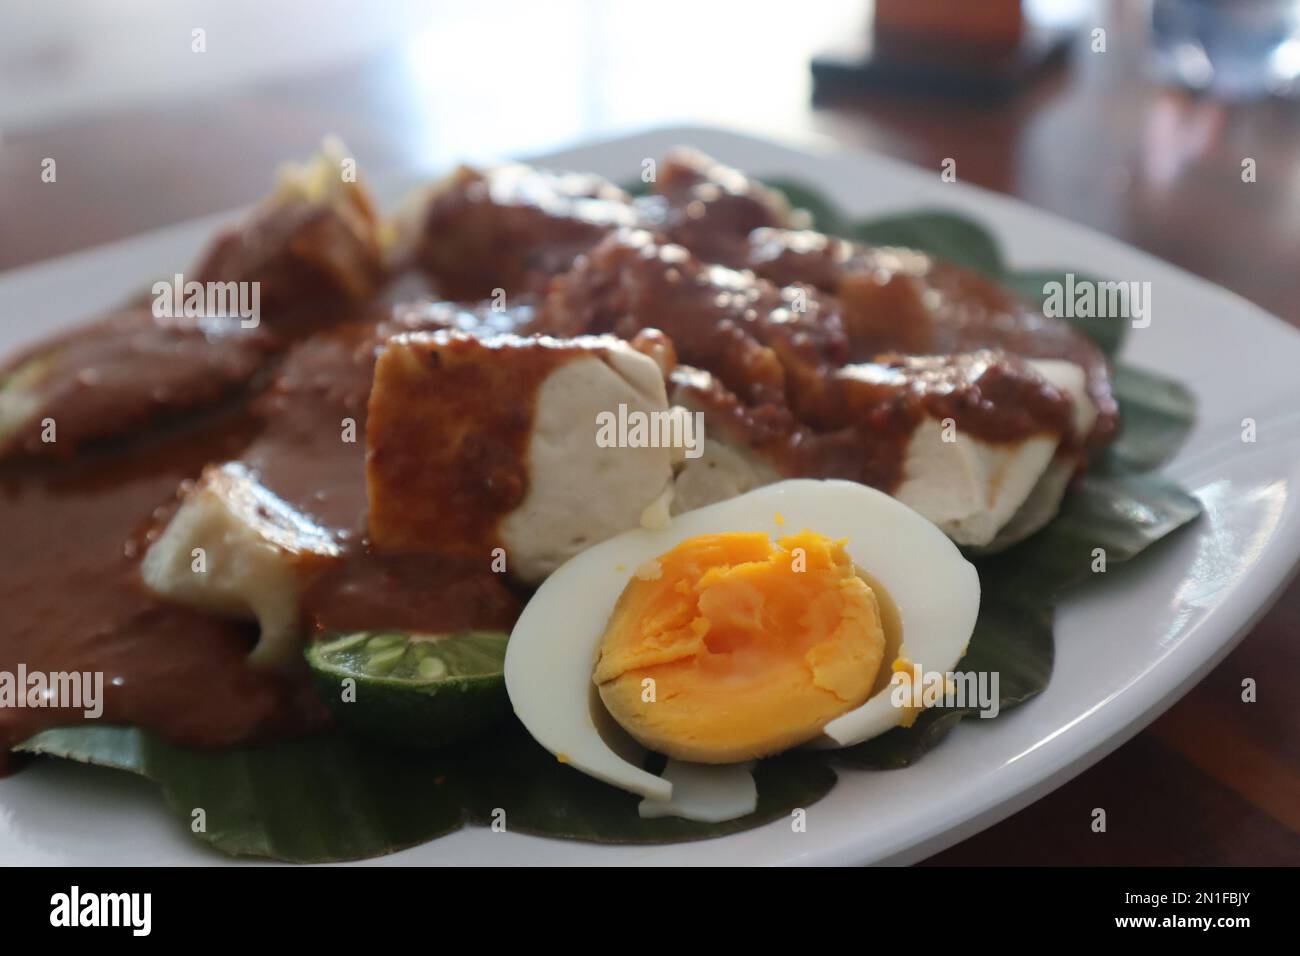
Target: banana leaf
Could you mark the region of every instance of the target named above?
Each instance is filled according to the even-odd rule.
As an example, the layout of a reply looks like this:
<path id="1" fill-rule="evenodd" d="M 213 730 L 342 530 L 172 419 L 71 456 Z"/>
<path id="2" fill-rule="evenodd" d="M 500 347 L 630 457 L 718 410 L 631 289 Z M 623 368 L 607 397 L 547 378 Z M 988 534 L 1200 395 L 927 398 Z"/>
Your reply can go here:
<path id="1" fill-rule="evenodd" d="M 159 784 L 167 805 L 195 835 L 224 853 L 312 863 L 372 857 L 428 841 L 469 823 L 489 824 L 503 811 L 505 829 L 598 842 L 656 843 L 713 837 L 769 822 L 821 799 L 837 780 L 834 768 L 887 769 L 909 765 L 943 740 L 970 710 L 932 708 L 912 725 L 843 751 L 793 752 L 757 764 L 759 808 L 752 816 L 718 825 L 637 816 L 637 799 L 556 762 L 512 720 L 487 737 L 454 749 L 417 754 L 377 749 L 335 732 L 260 748 L 216 752 L 179 749 L 137 728 L 87 725 L 44 731 L 16 749 L 138 773 Z M 1199 503 L 1172 483 L 1148 472 L 1170 459 L 1185 438 L 1196 413 L 1190 394 L 1182 385 L 1121 365 L 1115 379 L 1125 424 L 1123 434 L 1103 461 L 1070 491 L 1059 516 L 1037 535 L 1002 554 L 976 561 L 984 591 L 976 630 L 958 671 L 999 671 L 1001 710 L 1021 705 L 1045 689 L 1052 674 L 1054 605 L 1069 588 L 1094 575 L 1095 549 L 1103 548 L 1109 574 L 1199 514 Z M 772 180 L 825 231 L 876 243 L 910 245 L 974 268 L 1039 306 L 1045 283 L 1062 279 L 1064 271 L 1008 272 L 996 241 L 981 225 L 956 214 L 929 211 L 854 223 L 839 213 L 816 189 L 800 183 Z M 1126 322 L 1082 319 L 1077 326 L 1111 356 L 1119 350 Z M 205 828 L 196 830 L 194 810 L 203 809 Z"/>
<path id="2" fill-rule="evenodd" d="M 768 185 L 783 192 L 793 208 L 803 210 L 811 216 L 813 228 L 830 235 L 847 236 L 852 228 L 851 222 L 842 217 L 840 212 L 818 189 L 797 181 L 773 177 L 766 181 Z"/>
<path id="3" fill-rule="evenodd" d="M 754 773 L 758 791 L 758 807 L 754 813 L 739 819 L 712 824 L 673 818 L 640 819 L 637 809 L 640 798 L 604 784 L 562 763 L 538 745 L 518 723 L 492 742 L 491 748 L 467 749 L 467 778 L 470 788 L 465 801 L 468 818 L 476 823 L 491 824 L 495 810 L 503 810 L 506 829 L 541 835 L 607 843 L 667 843 L 710 838 L 752 828 L 789 815 L 795 809 L 809 807 L 831 790 L 836 780 L 835 772 L 815 753 L 794 751 L 757 763 Z"/>
<path id="4" fill-rule="evenodd" d="M 1023 300 L 1036 310 L 1042 310 L 1048 296 L 1049 284 L 1054 283 L 1066 284 L 1068 270 L 1031 270 L 1019 272 L 1006 272 L 990 275 L 993 279 Z M 1088 337 L 1109 357 L 1115 359 L 1124 341 L 1129 324 L 1124 317 L 1098 316 L 1086 317 L 1066 316 L 1062 319 Z M 1075 283 L 1100 281 L 1095 277 L 1075 271 L 1073 275 Z"/>
<path id="5" fill-rule="evenodd" d="M 1110 472 L 1147 472 L 1160 467 L 1169 461 L 1183 444 L 1195 421 L 1195 399 L 1184 385 L 1151 372 L 1120 363 L 1114 367 L 1112 385 L 1120 408 L 1122 425 L 1120 434 L 1099 464 L 1103 470 Z"/>
<path id="6" fill-rule="evenodd" d="M 201 752 L 174 746 L 139 728 L 88 724 L 42 731 L 16 748 L 21 752 L 51 756 L 141 774 L 160 786 L 166 805 L 197 838 L 228 854 L 306 863 L 366 859 L 425 843 L 470 823 L 502 824 L 506 830 L 596 842 L 650 844 L 711 838 L 761 825 L 818 802 L 836 782 L 835 771 L 813 753 L 791 753 L 758 763 L 755 772 L 759 801 L 755 814 L 714 825 L 672 818 L 640 819 L 637 797 L 601 783 L 555 760 L 513 719 L 489 737 L 436 752 L 386 750 L 335 731 L 263 747 Z"/>
<path id="7" fill-rule="evenodd" d="M 995 279 L 1004 275 L 1006 271 L 996 240 L 989 232 L 976 222 L 958 214 L 935 211 L 928 211 L 874 219 L 855 224 L 846 231 L 847 237 L 875 246 L 902 246 L 922 250 L 938 258 L 973 269 Z"/>
<path id="8" fill-rule="evenodd" d="M 399 754 L 379 750 L 336 733 L 321 734 L 259 748 L 201 752 L 173 746 L 138 728 L 85 724 L 41 732 L 15 748 L 23 752 L 55 756 L 139 774 L 158 784 L 167 806 L 195 836 L 229 855 L 263 857 L 292 862 L 325 862 L 368 858 L 423 843 L 459 828 L 464 820 L 458 776 L 447 756 Z"/>

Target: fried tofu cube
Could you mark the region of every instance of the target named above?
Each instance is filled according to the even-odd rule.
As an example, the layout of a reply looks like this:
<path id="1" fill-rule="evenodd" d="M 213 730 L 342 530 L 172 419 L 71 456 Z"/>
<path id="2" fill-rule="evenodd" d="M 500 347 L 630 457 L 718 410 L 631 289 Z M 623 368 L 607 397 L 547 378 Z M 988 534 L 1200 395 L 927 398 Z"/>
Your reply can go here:
<path id="1" fill-rule="evenodd" d="M 529 583 L 539 581 L 578 551 L 638 524 L 651 506 L 663 505 L 681 449 L 602 441 L 602 424 L 611 416 L 670 415 L 661 369 L 652 359 L 611 336 L 558 339 L 505 335 L 477 338 L 463 333 L 440 331 L 399 335 L 388 342 L 378 357 L 367 423 L 367 479 L 370 543 L 380 551 L 427 551 L 481 558 L 487 568 L 497 547 L 504 549 L 510 574 Z"/>
<path id="2" fill-rule="evenodd" d="M 276 667 L 298 658 L 304 634 L 300 620 L 299 599 L 306 581 L 341 552 L 333 537 L 262 485 L 242 464 L 234 462 L 207 468 L 200 479 L 184 491 L 179 509 L 146 553 L 140 570 L 145 584 L 153 592 L 171 601 L 236 618 L 256 620 L 260 626 L 260 640 L 248 659 L 256 667 Z"/>

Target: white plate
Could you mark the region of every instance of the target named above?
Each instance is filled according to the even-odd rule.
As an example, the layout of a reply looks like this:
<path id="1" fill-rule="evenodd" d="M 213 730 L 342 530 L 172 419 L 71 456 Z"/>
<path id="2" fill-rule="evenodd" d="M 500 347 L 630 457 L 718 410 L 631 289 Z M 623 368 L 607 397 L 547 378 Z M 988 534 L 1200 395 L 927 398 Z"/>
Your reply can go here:
<path id="1" fill-rule="evenodd" d="M 472 828 L 381 860 L 385 863 L 710 864 L 912 862 L 949 846 L 1032 802 L 1111 752 L 1168 707 L 1228 652 L 1285 585 L 1300 555 L 1300 519 L 1292 493 L 1300 479 L 1300 414 L 1293 412 L 1300 335 L 1272 316 L 1225 291 L 1124 245 L 1011 200 L 884 159 L 815 146 L 802 149 L 710 129 L 666 129 L 573 149 L 540 161 L 626 180 L 671 145 L 688 142 L 755 174 L 781 174 L 817 184 L 854 216 L 940 206 L 966 212 L 994 230 L 1015 268 L 1066 266 L 1116 279 L 1152 282 L 1153 320 L 1148 328 L 1130 332 L 1126 359 L 1180 379 L 1196 391 L 1200 419 L 1185 450 L 1168 469 L 1206 505 L 1203 519 L 1120 576 L 1070 597 L 1058 614 L 1056 674 L 1037 700 L 992 722 L 966 721 L 943 745 L 910 769 L 882 773 L 842 772 L 838 787 L 808 811 L 806 832 L 797 833 L 784 821 L 715 841 L 645 848 L 595 846 Z M 192 840 L 166 812 L 153 786 L 134 778 L 50 761 L 0 782 L 0 861 L 16 863 L 204 863 L 223 859 Z M 5 350 L 111 304 L 148 278 L 188 264 L 218 220 L 207 219 L 0 276 L 0 349 Z M 1241 442 L 1242 418 L 1257 421 L 1258 442 Z"/>

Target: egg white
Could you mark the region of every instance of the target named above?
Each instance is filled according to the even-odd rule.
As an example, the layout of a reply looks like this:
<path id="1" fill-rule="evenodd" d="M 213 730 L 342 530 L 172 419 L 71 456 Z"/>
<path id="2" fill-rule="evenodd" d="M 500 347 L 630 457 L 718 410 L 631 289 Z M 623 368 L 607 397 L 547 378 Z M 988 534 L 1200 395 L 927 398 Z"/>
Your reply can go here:
<path id="1" fill-rule="evenodd" d="M 632 529 L 572 557 L 545 581 L 526 606 L 511 635 L 504 664 L 505 682 L 515 713 L 538 742 L 563 761 L 600 780 L 655 801 L 672 801 L 673 784 L 620 757 L 601 734 L 592 711 L 592 674 L 606 624 L 621 593 L 637 568 L 687 539 L 706 534 L 759 531 L 778 537 L 807 529 L 835 539 L 848 538 L 846 549 L 858 567 L 872 575 L 889 593 L 901 617 L 903 644 L 900 654 L 923 671 L 950 672 L 965 652 L 978 614 L 980 588 L 976 570 L 937 527 L 890 496 L 860 484 L 835 480 L 791 479 L 762 487 L 735 498 L 676 516 L 663 529 Z M 846 748 L 897 726 L 910 712 L 894 706 L 888 685 L 857 708 L 829 722 L 812 746 Z"/>

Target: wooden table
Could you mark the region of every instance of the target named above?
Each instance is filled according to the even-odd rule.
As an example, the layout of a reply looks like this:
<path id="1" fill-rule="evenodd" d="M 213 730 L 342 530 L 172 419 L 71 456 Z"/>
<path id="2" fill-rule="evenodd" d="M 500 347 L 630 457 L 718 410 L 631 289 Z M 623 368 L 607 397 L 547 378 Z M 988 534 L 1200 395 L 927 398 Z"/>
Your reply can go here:
<path id="1" fill-rule="evenodd" d="M 60 123 L 33 132 L 6 131 L 0 149 L 0 270 L 252 201 L 264 192 L 277 162 L 309 153 L 325 132 L 338 131 L 370 170 L 430 169 L 483 149 L 539 150 L 571 140 L 653 122 L 725 122 L 788 134 L 817 133 L 933 168 L 953 156 L 961 179 L 1009 194 L 1112 235 L 1230 288 L 1300 326 L 1300 107 L 1278 103 L 1231 107 L 1151 86 L 1142 76 L 1141 28 L 1128 5 L 1098 13 L 1110 39 L 1105 55 L 1081 48 L 1071 60 L 1007 103 L 989 105 L 874 93 L 814 109 L 807 94 L 806 66 L 816 44 L 776 29 L 717 47 L 707 60 L 629 55 L 665 40 L 650 22 L 634 41 L 616 24 L 591 40 L 603 53 L 576 59 L 539 46 L 532 61 L 486 65 L 506 74 L 504 88 L 471 76 L 437 75 L 437 42 L 391 50 L 317 72 L 198 102 L 145 108 Z M 1034 805 L 930 861 L 945 864 L 1300 864 L 1300 641 L 1300 586 L 1293 585 L 1233 654 L 1169 712 L 1111 756 Z M 553 128 L 536 117 L 547 98 L 567 105 Z M 58 160 L 58 185 L 40 183 L 40 162 L 47 155 Z M 1108 808 L 1108 833 L 1091 832 L 1091 810 Z M 1247 156 L 1257 161 L 1257 183 L 1243 185 L 1240 165 Z M 1241 680 L 1258 682 L 1258 702 L 1241 702 Z"/>

